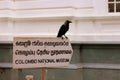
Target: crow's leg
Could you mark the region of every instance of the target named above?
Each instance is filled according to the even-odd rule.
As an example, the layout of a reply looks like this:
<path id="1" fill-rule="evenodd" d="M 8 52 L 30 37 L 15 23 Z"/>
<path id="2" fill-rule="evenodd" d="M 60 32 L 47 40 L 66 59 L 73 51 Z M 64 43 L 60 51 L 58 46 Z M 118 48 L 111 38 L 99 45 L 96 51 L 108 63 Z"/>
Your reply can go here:
<path id="1" fill-rule="evenodd" d="M 60 37 L 63 39 L 64 39 L 64 37 Z"/>
<path id="2" fill-rule="evenodd" d="M 69 38 L 65 35 L 64 35 L 67 40 Z"/>

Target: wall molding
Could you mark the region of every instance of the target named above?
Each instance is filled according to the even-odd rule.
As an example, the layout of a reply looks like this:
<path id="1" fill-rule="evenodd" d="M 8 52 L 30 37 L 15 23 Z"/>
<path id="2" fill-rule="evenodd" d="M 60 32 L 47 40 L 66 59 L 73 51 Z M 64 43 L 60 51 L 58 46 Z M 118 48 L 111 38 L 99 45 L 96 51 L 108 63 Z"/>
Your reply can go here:
<path id="1" fill-rule="evenodd" d="M 62 68 L 65 69 L 63 68 L 68 69 L 107 69 L 105 70 L 109 69 L 116 70 L 120 70 L 120 64 L 116 64 L 102 63 L 80 63 L 76 64 L 69 64 L 69 66 L 65 67 L 48 67 L 51 68 Z M 12 68 L 12 63 L 0 63 L 0 68 Z"/>

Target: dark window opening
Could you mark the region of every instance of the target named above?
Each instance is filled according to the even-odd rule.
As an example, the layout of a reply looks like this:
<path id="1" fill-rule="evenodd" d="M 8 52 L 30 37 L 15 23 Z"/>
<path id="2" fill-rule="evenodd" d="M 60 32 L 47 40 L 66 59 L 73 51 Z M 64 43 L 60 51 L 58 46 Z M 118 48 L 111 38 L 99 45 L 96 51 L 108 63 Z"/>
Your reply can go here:
<path id="1" fill-rule="evenodd" d="M 112 13 L 120 12 L 120 0 L 108 0 L 108 10 L 111 14 Z"/>

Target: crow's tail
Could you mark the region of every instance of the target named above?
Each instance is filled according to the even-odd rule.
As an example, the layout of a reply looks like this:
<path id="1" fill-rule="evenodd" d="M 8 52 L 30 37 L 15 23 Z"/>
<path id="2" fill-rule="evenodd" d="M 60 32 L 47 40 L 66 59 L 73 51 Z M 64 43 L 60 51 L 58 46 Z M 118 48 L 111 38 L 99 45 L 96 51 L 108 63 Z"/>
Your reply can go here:
<path id="1" fill-rule="evenodd" d="M 62 36 L 58 34 L 57 37 L 62 37 Z"/>

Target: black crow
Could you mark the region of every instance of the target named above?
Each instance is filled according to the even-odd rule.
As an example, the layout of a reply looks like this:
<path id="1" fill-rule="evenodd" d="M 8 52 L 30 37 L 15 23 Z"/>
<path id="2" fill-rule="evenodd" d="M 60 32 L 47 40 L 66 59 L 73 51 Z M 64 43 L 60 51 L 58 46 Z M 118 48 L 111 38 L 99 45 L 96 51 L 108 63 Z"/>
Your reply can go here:
<path id="1" fill-rule="evenodd" d="M 60 27 L 57 37 L 62 37 L 62 39 L 64 34 L 65 37 L 66 39 L 67 37 L 65 34 L 69 29 L 69 23 L 73 23 L 71 21 L 67 20 L 66 20 L 64 24 Z"/>

